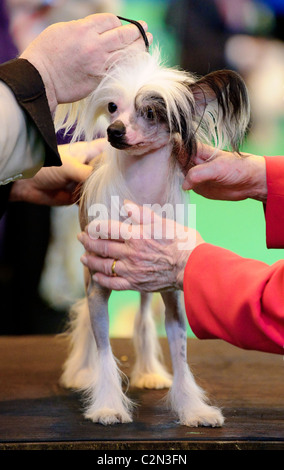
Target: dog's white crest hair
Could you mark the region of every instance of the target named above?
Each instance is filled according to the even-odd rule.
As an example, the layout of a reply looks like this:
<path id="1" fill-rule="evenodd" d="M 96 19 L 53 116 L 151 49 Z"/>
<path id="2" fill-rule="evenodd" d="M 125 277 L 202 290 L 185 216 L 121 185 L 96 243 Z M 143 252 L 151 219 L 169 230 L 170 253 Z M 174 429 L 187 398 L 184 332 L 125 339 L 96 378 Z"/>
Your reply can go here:
<path id="1" fill-rule="evenodd" d="M 102 78 L 96 89 L 86 98 L 78 102 L 58 106 L 55 118 L 56 130 L 64 128 L 67 134 L 72 128 L 72 142 L 82 138 L 90 140 L 99 135 L 104 135 L 108 124 L 107 115 L 107 104 L 115 98 L 122 95 L 124 100 L 130 99 L 134 101 L 137 95 L 143 93 L 144 97 L 151 101 L 157 97 L 161 97 L 166 105 L 167 115 L 169 123 L 176 122 L 179 126 L 181 113 L 187 115 L 189 126 L 191 125 L 192 112 L 188 105 L 189 101 L 193 108 L 194 102 L 192 91 L 187 87 L 194 82 L 193 76 L 175 68 L 170 68 L 163 65 L 159 49 L 157 47 L 152 54 L 145 52 L 131 52 L 121 56 L 114 62 Z"/>
<path id="2" fill-rule="evenodd" d="M 122 54 L 110 67 L 95 90 L 85 99 L 75 103 L 59 106 L 55 118 L 55 125 L 57 130 L 64 128 L 67 134 L 72 128 L 72 142 L 82 138 L 90 140 L 98 136 L 104 136 L 108 125 L 107 104 L 120 96 L 133 102 L 141 97 L 145 106 L 145 101 L 149 101 L 149 106 L 161 105 L 165 109 L 163 118 L 168 120 L 169 130 L 173 133 L 179 132 L 189 154 L 193 153 L 197 140 L 219 148 L 230 148 L 237 149 L 245 134 L 249 121 L 249 102 L 245 85 L 237 73 L 225 70 L 211 73 L 204 77 L 200 78 L 188 72 L 174 68 L 165 66 L 162 61 L 159 48 L 155 48 L 151 54 L 144 52 L 135 52 Z"/>

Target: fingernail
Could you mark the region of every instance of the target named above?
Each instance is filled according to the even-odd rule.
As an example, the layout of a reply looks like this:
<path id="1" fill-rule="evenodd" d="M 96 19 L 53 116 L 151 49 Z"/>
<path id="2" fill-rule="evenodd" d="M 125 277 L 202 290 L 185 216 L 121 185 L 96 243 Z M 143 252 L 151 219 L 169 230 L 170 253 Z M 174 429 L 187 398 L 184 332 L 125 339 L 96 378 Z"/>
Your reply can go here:
<path id="1" fill-rule="evenodd" d="M 82 257 L 81 255 L 80 261 L 85 265 L 87 265 L 88 260 L 86 256 L 84 254 Z"/>
<path id="2" fill-rule="evenodd" d="M 139 22 L 142 26 L 144 30 L 147 30 L 148 26 L 148 24 L 143 20 L 139 21 Z"/>
<path id="3" fill-rule="evenodd" d="M 92 277 L 95 282 L 99 282 L 97 281 L 99 280 L 96 274 L 94 275 L 92 276 L 94 277 Z"/>
<path id="4" fill-rule="evenodd" d="M 190 183 L 186 181 L 182 184 L 182 189 L 185 190 L 189 190 L 190 188 Z"/>
<path id="5" fill-rule="evenodd" d="M 147 33 L 147 37 L 150 44 L 154 43 L 153 42 L 153 35 L 152 34 L 147 32 L 146 35 Z"/>

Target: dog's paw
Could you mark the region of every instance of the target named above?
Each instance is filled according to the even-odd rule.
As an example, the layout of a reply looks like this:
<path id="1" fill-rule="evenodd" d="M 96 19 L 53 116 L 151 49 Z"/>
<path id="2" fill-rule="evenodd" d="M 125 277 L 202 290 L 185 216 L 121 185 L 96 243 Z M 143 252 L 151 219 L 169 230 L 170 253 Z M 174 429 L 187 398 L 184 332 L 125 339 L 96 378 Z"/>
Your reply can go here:
<path id="1" fill-rule="evenodd" d="M 131 386 L 137 387 L 138 388 L 155 389 L 159 389 L 170 388 L 172 383 L 172 380 L 171 375 L 165 372 L 165 374 L 151 373 L 149 373 L 139 374 L 131 378 Z"/>
<path id="2" fill-rule="evenodd" d="M 187 412 L 183 413 L 180 419 L 180 424 L 182 424 L 191 427 L 205 426 L 210 427 L 221 427 L 224 423 L 224 418 L 221 412 L 218 408 L 204 404 L 203 406 L 197 409 Z"/>
<path id="3" fill-rule="evenodd" d="M 85 413 L 85 418 L 89 419 L 95 423 L 99 423 L 105 425 L 110 425 L 120 423 L 127 423 L 132 422 L 132 418 L 130 414 L 126 411 L 119 411 L 119 412 L 114 409 L 108 408 L 103 408 L 96 410 L 91 409 Z"/>

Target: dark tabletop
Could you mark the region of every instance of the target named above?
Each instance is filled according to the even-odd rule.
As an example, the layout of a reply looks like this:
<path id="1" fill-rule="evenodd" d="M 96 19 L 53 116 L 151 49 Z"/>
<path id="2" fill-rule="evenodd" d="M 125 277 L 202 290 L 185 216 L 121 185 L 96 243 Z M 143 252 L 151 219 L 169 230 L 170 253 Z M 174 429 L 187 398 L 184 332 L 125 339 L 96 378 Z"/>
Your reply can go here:
<path id="1" fill-rule="evenodd" d="M 131 387 L 127 394 L 138 403 L 132 423 L 104 426 L 85 419 L 82 414 L 82 404 L 79 394 L 61 388 L 58 382 L 62 365 L 67 354 L 67 339 L 61 336 L 32 336 L 4 337 L 0 338 L 0 450 L 30 449 L 121 450 L 158 450 L 162 449 L 175 450 L 221 450 L 249 449 L 284 450 L 284 361 L 282 356 L 241 350 L 220 341 L 200 341 L 193 338 L 188 340 L 188 357 L 191 368 L 198 383 L 206 390 L 212 402 L 222 408 L 226 424 L 221 428 L 191 428 L 179 425 L 174 417 L 166 409 L 161 399 L 165 396 L 166 390 L 139 390 Z M 128 376 L 133 363 L 134 355 L 131 339 L 112 339 L 112 345 L 115 356 L 121 361 L 121 368 Z M 165 359 L 170 369 L 170 362 L 167 339 L 161 338 Z"/>

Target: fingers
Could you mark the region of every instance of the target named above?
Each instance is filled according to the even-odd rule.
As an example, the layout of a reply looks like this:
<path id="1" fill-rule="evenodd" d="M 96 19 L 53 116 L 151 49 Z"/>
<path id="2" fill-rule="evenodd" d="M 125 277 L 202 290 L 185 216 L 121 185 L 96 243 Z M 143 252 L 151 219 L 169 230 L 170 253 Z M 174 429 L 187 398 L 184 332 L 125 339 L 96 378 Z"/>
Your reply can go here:
<path id="1" fill-rule="evenodd" d="M 186 176 L 182 186 L 183 189 L 186 190 L 194 189 L 198 185 L 199 185 L 208 181 L 215 181 L 218 175 L 216 172 L 216 165 L 214 161 L 208 163 L 204 163 L 190 169 Z"/>
<path id="2" fill-rule="evenodd" d="M 94 271 L 93 279 L 103 287 L 113 290 L 131 290 L 132 288 L 131 284 L 125 278 L 119 277 L 120 271 L 120 266 L 121 262 L 118 260 L 115 265 L 115 272 L 118 276 L 113 276 L 112 268 L 115 257 L 111 258 L 99 257 L 111 252 L 106 250 L 107 245 L 109 247 L 114 244 L 108 242 L 106 245 L 103 240 L 99 240 L 94 243 L 96 247 L 95 252 L 100 256 L 95 256 L 92 252 L 91 256 L 86 253 L 81 257 L 81 261 L 90 271 Z M 94 248 L 93 244 L 89 247 L 92 249 Z M 84 244 L 88 247 L 88 241 Z M 121 256 L 121 250 L 120 253 Z"/>
<path id="3" fill-rule="evenodd" d="M 108 214 L 106 213 L 102 220 L 95 219 L 90 223 L 86 229 L 90 237 L 96 240 L 99 239 L 110 239 L 114 240 L 123 241 L 133 239 L 140 239 L 146 232 L 146 228 L 144 231 L 142 225 L 133 225 L 130 220 L 125 220 L 124 222 L 120 222 L 116 220 L 108 220 Z M 99 209 L 95 204 L 94 206 L 94 213 L 92 214 L 89 208 L 89 215 L 95 215 Z"/>
<path id="4" fill-rule="evenodd" d="M 110 239 L 114 240 L 123 241 L 124 239 L 121 233 L 121 226 L 122 224 L 118 221 L 114 220 L 99 220 L 95 219 L 85 228 L 90 238 L 91 239 L 96 240 L 100 239 L 105 240 Z"/>
<path id="5" fill-rule="evenodd" d="M 109 13 L 98 13 L 96 14 L 91 15 L 80 21 L 88 21 L 94 28 L 97 33 L 101 34 L 105 32 L 121 26 L 121 22 L 117 16 L 113 14 Z"/>
<path id="6" fill-rule="evenodd" d="M 135 41 L 127 46 L 127 51 L 136 51 L 138 50 L 145 51 L 145 44 L 144 40 L 140 34 L 140 37 Z M 149 45 L 151 45 L 153 41 L 153 36 L 151 35 L 152 34 L 147 32 L 146 34 L 148 39 Z M 116 52 L 119 53 L 119 52 L 120 51 Z M 122 48 L 121 50 L 123 50 Z"/>
<path id="7" fill-rule="evenodd" d="M 113 52 L 124 48 L 141 39 L 145 43 L 137 26 L 133 24 L 122 25 L 121 21 L 116 15 L 108 13 L 93 14 L 81 21 L 89 22 L 95 29 L 96 33 L 100 34 L 109 52 Z M 138 21 L 143 27 L 146 33 L 148 26 L 144 21 Z M 153 39 L 152 34 L 147 33 L 149 44 L 151 44 Z"/>
<path id="8" fill-rule="evenodd" d="M 89 26 L 91 26 L 96 34 L 99 34 L 104 46 L 105 50 L 110 53 L 118 51 L 128 46 L 136 46 L 141 43 L 145 46 L 144 40 L 142 37 L 141 33 L 136 25 L 132 24 L 123 25 L 118 17 L 112 14 L 106 13 L 98 14 L 91 15 L 81 21 L 87 22 Z M 146 33 L 148 26 L 144 21 L 139 21 Z M 151 44 L 153 40 L 153 36 L 149 33 L 147 33 L 148 42 Z"/>
<path id="9" fill-rule="evenodd" d="M 82 161 L 84 159 L 79 154 L 75 157 L 68 155 L 68 149 L 69 145 L 67 143 L 67 149 L 60 149 L 60 154 L 62 162 L 62 166 L 59 168 L 42 168 L 41 171 L 43 175 L 45 170 L 46 175 L 50 174 L 50 184 L 57 182 L 56 187 L 59 188 L 60 183 L 62 187 L 69 182 L 79 183 L 83 182 L 88 178 L 91 173 L 93 169 L 91 166 L 87 165 Z"/>
<path id="10" fill-rule="evenodd" d="M 62 160 L 69 157 L 73 158 L 82 163 L 88 163 L 94 159 L 94 158 L 103 153 L 107 142 L 106 138 L 99 138 L 89 142 L 85 141 L 81 141 L 65 144 L 58 145 L 58 149 Z"/>
<path id="11" fill-rule="evenodd" d="M 119 277 L 120 271 L 120 260 L 117 261 L 115 267 L 115 272 L 118 276 L 113 276 L 112 270 L 113 262 L 115 258 L 102 258 L 93 254 L 89 256 L 86 252 L 81 258 L 81 262 L 91 271 L 95 271 L 95 275 L 93 275 L 93 279 L 97 282 L 103 287 L 108 288 L 112 290 L 131 290 L 132 288 L 131 284 L 125 278 Z M 96 252 L 102 248 L 104 242 L 100 240 L 97 241 L 102 243 L 96 243 L 99 248 Z M 101 253 L 101 257 L 106 252 L 104 248 Z"/>
<path id="12" fill-rule="evenodd" d="M 104 152 L 107 143 L 107 139 L 105 138 L 98 138 L 89 143 L 89 144 L 86 150 L 86 163 L 91 161 L 92 159 L 101 154 Z"/>
<path id="13" fill-rule="evenodd" d="M 138 28 L 132 24 L 124 25 L 105 32 L 101 36 L 108 51 L 110 52 L 114 52 L 132 44 L 136 41 L 142 39 L 144 44 L 144 41 Z M 145 31 L 147 31 L 147 25 L 145 22 L 141 22 L 142 25 Z M 148 40 L 151 39 L 151 34 Z"/>
<path id="14" fill-rule="evenodd" d="M 157 224 L 156 227 L 157 228 L 159 224 L 161 226 L 163 223 L 163 218 L 146 205 L 141 206 L 131 201 L 126 199 L 124 203 L 123 207 L 129 218 L 134 224 L 138 224 L 140 228 L 134 226 L 133 231 L 133 239 L 140 231 L 140 235 L 144 237 L 150 237 L 152 230 L 151 224 Z"/>
<path id="15" fill-rule="evenodd" d="M 192 162 L 197 165 L 208 161 L 216 157 L 219 152 L 218 149 L 215 148 L 206 144 L 198 142 L 196 156 L 195 154 L 192 158 Z"/>
<path id="16" fill-rule="evenodd" d="M 75 162 L 70 168 L 71 170 L 68 176 L 72 181 L 79 183 L 83 182 L 89 177 L 92 172 L 93 168 L 90 166 L 79 162 Z"/>
<path id="17" fill-rule="evenodd" d="M 123 291 L 124 290 L 133 290 L 133 288 L 129 282 L 126 279 L 118 277 L 110 277 L 105 275 L 101 273 L 96 273 L 93 277 L 94 280 L 103 287 L 107 288 L 111 290 Z"/>
<path id="18" fill-rule="evenodd" d="M 97 256 L 93 254 L 89 255 L 90 254 L 86 253 L 80 259 L 83 264 L 88 267 L 89 270 L 102 273 L 108 276 L 113 276 L 112 267 L 114 259 L 108 258 L 104 258 Z M 116 265 L 115 267 L 115 271 L 118 275 L 117 267 Z"/>
<path id="19" fill-rule="evenodd" d="M 123 243 L 119 241 L 115 241 L 99 239 L 95 240 L 90 238 L 87 233 L 83 232 L 78 235 L 78 239 L 83 245 L 86 251 L 94 253 L 98 256 L 105 258 L 116 259 L 120 257 L 121 259 L 126 252 L 126 249 Z"/>
<path id="20" fill-rule="evenodd" d="M 218 150 L 210 146 L 203 143 L 198 142 L 196 155 L 193 155 L 191 160 L 193 165 L 197 165 L 190 168 L 190 169 L 185 177 L 185 179 L 182 186 L 183 190 L 188 190 L 193 189 L 195 185 L 200 183 L 204 181 L 203 179 L 199 180 L 200 176 L 202 178 L 203 173 L 206 162 L 210 161 L 216 158 L 218 154 Z M 206 174 L 207 169 L 204 173 Z"/>

